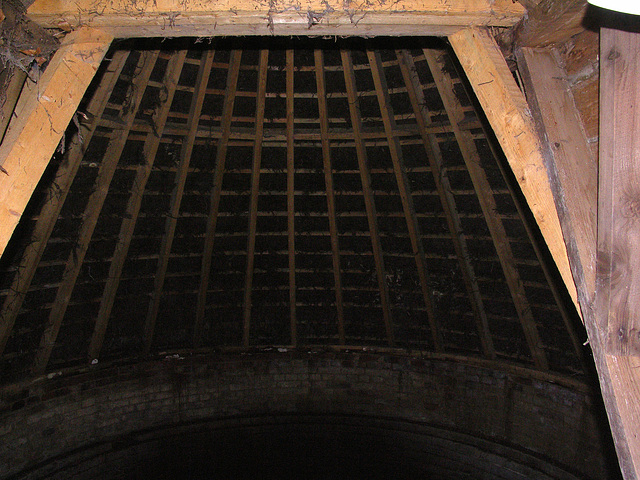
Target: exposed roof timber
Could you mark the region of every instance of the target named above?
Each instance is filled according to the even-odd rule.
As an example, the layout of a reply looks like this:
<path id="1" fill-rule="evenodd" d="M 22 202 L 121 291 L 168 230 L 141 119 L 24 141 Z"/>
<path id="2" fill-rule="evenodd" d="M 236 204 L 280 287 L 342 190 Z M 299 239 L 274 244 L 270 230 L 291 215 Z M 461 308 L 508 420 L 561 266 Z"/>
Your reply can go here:
<path id="1" fill-rule="evenodd" d="M 287 132 L 286 136 L 287 148 L 287 229 L 289 280 L 290 336 L 292 346 L 297 346 L 297 328 L 295 258 L 295 201 L 294 136 L 295 123 L 294 118 L 294 49 L 286 49 L 286 116 Z M 339 331 L 341 343 L 344 343 L 344 331 L 342 314 L 341 299 L 336 298 L 336 303 L 338 307 L 339 323 Z"/>
<path id="2" fill-rule="evenodd" d="M 0 252 L 3 252 L 37 184 L 57 147 L 83 96 L 112 40 L 111 36 L 102 32 L 83 29 L 69 36 L 64 44 L 56 53 L 38 83 L 38 94 L 25 95 L 25 101 L 20 100 L 16 109 L 14 120 L 11 124 L 0 147 L 0 164 L 3 170 L 0 174 L 0 216 L 3 220 L 0 225 Z"/>
<path id="3" fill-rule="evenodd" d="M 576 308 L 580 312 L 576 288 L 570 269 L 568 257 L 540 144 L 526 99 L 517 85 L 496 42 L 487 30 L 474 28 L 458 32 L 449 39 L 495 133 L 541 231 Z"/>
<path id="4" fill-rule="evenodd" d="M 525 10 L 519 3 L 508 0 L 383 0 L 364 7 L 362 3 L 334 0 L 308 0 L 304 2 L 252 0 L 224 0 L 217 2 L 202 0 L 149 0 L 134 2 L 126 0 L 113 0 L 105 2 L 94 0 L 37 0 L 28 8 L 28 17 L 49 29 L 58 26 L 77 28 L 84 25 L 105 30 L 115 37 L 166 37 L 191 36 L 200 37 L 230 35 L 385 35 L 421 35 L 442 36 L 449 35 L 466 26 L 513 26 L 523 18 Z"/>
<path id="5" fill-rule="evenodd" d="M 587 0 L 543 0 L 535 7 L 528 10 L 526 21 L 516 27 L 516 42 L 519 47 L 543 47 L 566 40 L 585 29 L 584 24 L 588 6 Z"/>

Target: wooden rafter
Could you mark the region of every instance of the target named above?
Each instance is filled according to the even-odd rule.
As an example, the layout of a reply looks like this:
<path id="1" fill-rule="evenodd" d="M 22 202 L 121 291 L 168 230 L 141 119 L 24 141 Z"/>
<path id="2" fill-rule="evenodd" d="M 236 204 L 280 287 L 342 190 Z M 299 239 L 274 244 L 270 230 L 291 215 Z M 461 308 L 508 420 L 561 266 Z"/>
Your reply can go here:
<path id="1" fill-rule="evenodd" d="M 388 142 L 392 162 L 409 234 L 421 288 L 432 336 L 435 340 L 436 349 L 443 344 L 436 317 L 433 298 L 427 275 L 427 267 L 424 250 L 406 172 L 401 146 L 398 139 L 393 132 L 397 130 L 381 58 L 379 52 L 368 51 L 367 52 L 379 105 Z"/>
<path id="2" fill-rule="evenodd" d="M 41 258 L 55 225 L 72 183 L 78 170 L 84 153 L 98 125 L 98 120 L 107 104 L 109 93 L 113 89 L 128 56 L 128 52 L 120 51 L 114 53 L 112 60 L 99 86 L 96 90 L 88 106 L 87 110 L 94 119 L 87 131 L 83 133 L 83 142 L 76 136 L 57 172 L 56 179 L 56 184 L 52 186 L 47 194 L 48 202 L 43 205 L 31 237 L 32 241 L 25 250 L 18 266 L 18 271 L 15 276 L 0 313 L 0 355 L 2 354 L 28 291 Z"/>
<path id="3" fill-rule="evenodd" d="M 474 28 L 461 31 L 448 38 L 497 137 L 551 253 L 576 308 L 580 311 L 575 284 L 571 272 L 566 249 L 538 137 L 532 121 L 529 107 L 514 79 L 499 48 L 489 32 L 483 29 Z"/>
<path id="4" fill-rule="evenodd" d="M 637 85 L 640 74 L 640 33 L 601 28 L 600 37 L 600 111 L 597 258 L 595 314 L 592 318 L 590 310 L 585 311 L 585 322 L 599 375 L 602 391 L 623 476 L 627 480 L 640 478 L 640 438 L 637 433 L 640 422 L 640 351 L 638 312 L 640 277 L 640 265 L 637 258 L 640 241 L 638 194 L 640 171 L 640 141 L 636 132 L 640 121 L 640 90 Z"/>
<path id="5" fill-rule="evenodd" d="M 121 226 L 117 244 L 111 261 L 108 278 L 102 296 L 94 330 L 89 347 L 88 360 L 98 359 L 100 353 L 108 322 L 119 285 L 122 272 L 137 221 L 145 188 L 153 167 L 157 152 L 177 86 L 187 52 L 186 50 L 182 50 L 173 56 L 167 67 L 163 83 L 167 87 L 165 100 L 159 106 L 153 119 L 156 133 L 148 135 L 143 148 L 144 163 L 138 168 L 132 190 Z"/>
<path id="6" fill-rule="evenodd" d="M 0 71 L 0 84 L 5 88 L 4 95 L 4 101 L 0 108 L 0 146 L 1 144 L 19 98 L 27 77 L 26 73 L 17 68 L 12 69 L 7 66 Z"/>
<path id="7" fill-rule="evenodd" d="M 493 192 L 485 171 L 481 166 L 481 159 L 470 132 L 459 129 L 459 124 L 464 121 L 464 115 L 460 103 L 454 93 L 454 83 L 449 74 L 445 74 L 446 69 L 442 58 L 434 51 L 425 49 L 424 54 L 441 97 L 449 116 L 453 130 L 473 184 L 497 253 L 532 357 L 537 368 L 544 370 L 549 368 L 548 362 L 542 346 L 530 306 L 527 299 L 522 280 L 517 269 L 515 257 L 503 224 L 497 213 L 497 207 Z"/>
<path id="8" fill-rule="evenodd" d="M 286 98 L 287 148 L 287 225 L 288 247 L 289 291 L 290 331 L 291 344 L 295 347 L 297 343 L 296 289 L 295 250 L 295 198 L 294 191 L 295 187 L 294 138 L 294 50 L 289 48 L 286 52 Z"/>
<path id="9" fill-rule="evenodd" d="M 341 49 L 341 55 L 354 138 L 367 215 L 374 259 L 376 266 L 376 272 L 381 305 L 386 329 L 387 339 L 390 346 L 394 344 L 393 328 L 389 300 L 388 288 L 386 283 L 384 262 L 377 223 L 377 217 L 372 188 L 365 144 L 362 137 L 362 128 L 360 111 L 354 71 L 350 52 Z M 433 338 L 434 344 L 438 350 L 438 338 Z"/>
<path id="10" fill-rule="evenodd" d="M 338 333 L 340 344 L 345 344 L 344 316 L 339 246 L 333 181 L 330 145 L 328 134 L 329 129 L 325 79 L 324 70 L 324 62 L 323 55 L 321 50 L 314 50 L 318 102 L 320 121 L 322 150 L 324 174 L 327 202 L 329 224 L 332 252 L 332 259 L 338 323 Z"/>
<path id="11" fill-rule="evenodd" d="M 123 117 L 124 127 L 121 134 L 112 139 L 104 155 L 104 159 L 100 166 L 94 190 L 90 196 L 86 206 L 76 243 L 68 257 L 67 264 L 50 313 L 32 368 L 33 374 L 41 374 L 45 371 L 79 274 L 101 211 L 108 193 L 109 187 L 144 93 L 149 78 L 158 55 L 158 51 L 142 53 L 137 65 L 139 74 L 133 78 L 131 107 Z"/>
<path id="12" fill-rule="evenodd" d="M 97 5 L 94 0 L 37 0 L 28 8 L 28 16 L 46 28 L 55 28 L 61 25 L 73 28 L 88 24 L 96 28 L 103 28 L 115 37 L 169 37 L 188 36 L 197 37 L 233 35 L 428 35 L 440 36 L 448 35 L 468 25 L 512 26 L 522 19 L 525 11 L 521 5 L 510 0 L 458 0 L 444 3 L 440 0 L 398 0 L 392 3 L 368 4 L 335 0 L 309 0 L 302 5 L 298 2 L 287 0 L 272 5 L 258 0 L 227 0 L 212 2 L 201 0 L 159 0 L 132 5 L 125 0 L 108 0 Z"/>
<path id="13" fill-rule="evenodd" d="M 82 29 L 68 37 L 65 42 L 55 54 L 38 83 L 37 95 L 32 95 L 25 101 L 20 101 L 13 120 L 8 129 L 0 149 L 0 219 L 0 253 L 3 252 L 36 186 L 60 141 L 62 136 L 111 42 L 112 37 L 108 34 Z"/>
<path id="14" fill-rule="evenodd" d="M 207 49 L 202 55 L 196 81 L 196 86 L 192 97 L 189 114 L 189 132 L 181 147 L 179 167 L 176 176 L 176 181 L 172 195 L 170 207 L 165 224 L 165 229 L 161 244 L 156 274 L 154 280 L 154 289 L 149 305 L 144 328 L 144 349 L 147 354 L 151 348 L 156 321 L 160 306 L 161 297 L 173 242 L 183 194 L 200 117 L 207 86 L 212 67 L 215 52 Z"/>
<path id="15" fill-rule="evenodd" d="M 476 322 L 479 336 L 484 354 L 491 359 L 495 358 L 495 351 L 486 313 L 478 284 L 467 245 L 466 238 L 457 209 L 455 200 L 447 173 L 443 166 L 442 154 L 437 137 L 434 133 L 429 133 L 428 128 L 432 123 L 413 59 L 405 50 L 397 52 L 400 67 L 417 123 L 419 125 L 428 160 L 434 181 L 446 218 L 450 234 L 452 239 Z"/>
<path id="16" fill-rule="evenodd" d="M 260 171 L 262 152 L 263 133 L 266 96 L 266 87 L 269 50 L 263 49 L 260 53 L 256 107 L 255 139 L 253 149 L 253 157 L 251 179 L 251 195 L 249 213 L 249 233 L 247 245 L 247 258 L 243 308 L 243 344 L 246 348 L 249 344 L 251 307 L 256 234 L 257 226 L 258 200 Z"/>
<path id="17" fill-rule="evenodd" d="M 225 166 L 228 143 L 231 132 L 231 122 L 235 99 L 240 66 L 241 50 L 233 50 L 231 54 L 221 119 L 221 135 L 216 148 L 215 166 L 210 204 L 210 210 L 207 222 L 207 229 L 201 267 L 201 274 L 198 295 L 198 301 L 196 313 L 196 322 L 194 330 L 194 346 L 199 346 L 202 340 L 202 329 L 204 320 L 207 296 L 217 221 L 222 188 L 222 182 Z"/>

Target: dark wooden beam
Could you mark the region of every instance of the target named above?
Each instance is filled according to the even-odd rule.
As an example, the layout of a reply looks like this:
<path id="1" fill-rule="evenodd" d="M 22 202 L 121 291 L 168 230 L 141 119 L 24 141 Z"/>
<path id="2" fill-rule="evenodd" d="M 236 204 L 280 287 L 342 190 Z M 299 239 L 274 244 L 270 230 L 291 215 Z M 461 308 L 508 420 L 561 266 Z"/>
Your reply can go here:
<path id="1" fill-rule="evenodd" d="M 420 129 L 426 155 L 436 187 L 446 218 L 451 238 L 454 246 L 476 322 L 476 324 L 484 355 L 489 358 L 495 358 L 495 351 L 486 313 L 466 241 L 466 236 L 462 227 L 460 217 L 444 163 L 436 134 L 429 132 L 427 127 L 432 123 L 423 91 L 412 56 L 405 50 L 397 52 L 400 67 L 415 117 Z"/>
<path id="2" fill-rule="evenodd" d="M 187 50 L 181 50 L 173 55 L 168 64 L 163 81 L 166 88 L 166 96 L 153 117 L 155 132 L 148 134 L 143 147 L 143 155 L 144 163 L 138 167 L 132 190 L 121 225 L 118 241 L 111 262 L 107 281 L 103 293 L 88 352 L 88 360 L 92 361 L 98 358 L 101 350 L 108 323 L 116 296 L 123 268 L 126 260 L 138 217 L 146 185 L 152 170 L 168 116 L 186 56 Z"/>
<path id="3" fill-rule="evenodd" d="M 381 304 L 388 342 L 391 347 L 394 343 L 394 337 L 388 290 L 385 277 L 386 274 L 377 223 L 377 217 L 365 145 L 362 136 L 362 124 L 357 90 L 353 65 L 350 52 L 341 49 L 341 55 L 354 138 L 362 185 L 372 245 L 373 254 L 376 266 L 376 273 Z M 433 340 L 437 351 L 441 351 L 442 347 L 437 337 Z"/>
<path id="4" fill-rule="evenodd" d="M 144 352 L 148 353 L 151 348 L 156 321 L 159 310 L 166 273 L 173 242 L 183 194 L 200 117 L 209 77 L 211 72 L 214 55 L 214 50 L 206 50 L 202 55 L 189 111 L 189 132 L 183 141 L 180 153 L 180 159 L 169 211 L 165 223 L 165 229 L 162 239 L 154 282 L 154 290 L 151 296 L 145 321 L 143 338 Z"/>
<path id="5" fill-rule="evenodd" d="M 240 66 L 241 50 L 233 50 L 231 54 L 221 119 L 221 134 L 216 147 L 215 165 L 210 203 L 210 210 L 207 220 L 207 229 L 201 267 L 201 273 L 193 341 L 196 347 L 200 346 L 202 339 L 202 332 L 211 267 L 214 244 L 222 187 L 222 182 L 226 160 L 227 149 L 231 130 L 231 122 L 235 99 Z"/>
<path id="6" fill-rule="evenodd" d="M 334 283 L 338 324 L 338 333 L 340 344 L 345 344 L 344 318 L 339 245 L 332 171 L 330 145 L 328 134 L 329 129 L 323 54 L 321 50 L 314 50 L 315 61 L 318 102 L 320 121 L 321 137 L 324 173 L 328 215 L 332 250 L 332 258 L 334 277 Z"/>
<path id="7" fill-rule="evenodd" d="M 56 183 L 50 187 L 46 197 L 50 200 L 43 205 L 31 237 L 31 241 L 23 253 L 15 276 L 0 313 L 0 355 L 2 354 L 28 291 L 45 248 L 54 228 L 74 178 L 78 170 L 87 145 L 89 144 L 109 99 L 109 94 L 112 90 L 128 57 L 129 52 L 119 51 L 114 53 L 112 60 L 88 106 L 87 111 L 94 119 L 87 129 L 83 125 L 81 131 L 83 138 L 82 143 L 76 135 L 56 175 Z"/>
<path id="8" fill-rule="evenodd" d="M 253 149 L 253 157 L 251 179 L 251 195 L 249 211 L 249 233 L 247 245 L 247 259 L 245 281 L 243 309 L 243 336 L 242 343 L 244 347 L 248 347 L 250 342 L 250 330 L 254 260 L 257 224 L 259 184 L 261 162 L 266 96 L 266 88 L 269 50 L 264 49 L 260 51 L 260 57 L 258 69 L 258 81 L 256 105 L 256 112 L 255 137 Z"/>
<path id="9" fill-rule="evenodd" d="M 286 116 L 287 132 L 286 136 L 287 148 L 287 224 L 288 246 L 289 294 L 290 330 L 291 343 L 293 347 L 297 346 L 296 289 L 295 250 L 295 171 L 294 130 L 295 126 L 294 117 L 294 50 L 289 48 L 286 52 Z"/>

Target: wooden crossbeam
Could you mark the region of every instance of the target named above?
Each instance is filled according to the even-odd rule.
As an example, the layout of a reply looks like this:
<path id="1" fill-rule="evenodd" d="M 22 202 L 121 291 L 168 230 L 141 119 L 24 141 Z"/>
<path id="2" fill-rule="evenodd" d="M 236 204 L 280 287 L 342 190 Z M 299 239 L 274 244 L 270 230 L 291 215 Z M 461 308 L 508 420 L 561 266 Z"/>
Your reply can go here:
<path id="1" fill-rule="evenodd" d="M 20 104 L 0 146 L 0 219 L 0 253 L 4 252 L 6 246 L 27 204 L 35 187 L 49 162 L 98 67 L 111 42 L 112 37 L 106 33 L 81 29 L 68 37 L 53 57 L 38 83 L 37 95 L 32 95 L 25 101 Z"/>
<path id="2" fill-rule="evenodd" d="M 446 69 L 442 57 L 432 50 L 424 49 L 424 54 L 441 97 L 449 116 L 452 127 L 473 184 L 497 253 L 532 357 L 537 368 L 548 371 L 549 365 L 541 343 L 531 308 L 528 302 L 522 281 L 517 268 L 516 260 L 503 224 L 497 213 L 497 205 L 485 171 L 481 165 L 481 159 L 474 142 L 468 131 L 461 130 L 458 126 L 464 119 L 464 114 L 454 92 L 454 83 L 450 75 L 444 73 Z"/>
<path id="3" fill-rule="evenodd" d="M 294 53 L 293 49 L 286 49 L 286 119 L 287 131 L 286 135 L 287 149 L 287 226 L 288 248 L 289 298 L 290 326 L 290 334 L 292 346 L 297 346 L 297 326 L 296 303 L 295 235 L 295 179 L 294 120 Z"/>
<path id="4" fill-rule="evenodd" d="M 170 206 L 165 223 L 165 229 L 161 244 L 156 273 L 154 280 L 154 288 L 145 321 L 143 342 L 145 354 L 149 352 L 151 348 L 156 321 L 159 310 L 166 273 L 168 265 L 185 185 L 201 112 L 215 52 L 207 49 L 202 55 L 196 81 L 196 86 L 191 101 L 189 115 L 189 133 L 183 141 L 180 153 L 180 160 Z"/>
<path id="5" fill-rule="evenodd" d="M 249 213 L 249 233 L 247 245 L 247 258 L 243 308 L 243 346 L 248 348 L 249 344 L 253 277 L 258 205 L 259 183 L 263 136 L 264 118 L 266 98 L 266 87 L 269 50 L 263 48 L 260 52 L 256 109 L 255 139 L 253 149 L 253 156 L 251 180 L 251 195 Z"/>
<path id="6" fill-rule="evenodd" d="M 155 129 L 157 133 L 148 135 L 143 148 L 144 163 L 137 170 L 132 190 L 122 222 L 117 244 L 110 265 L 108 277 L 103 293 L 88 352 L 89 362 L 99 357 L 111 312 L 115 299 L 124 265 L 137 221 L 146 184 L 153 168 L 157 152 L 179 79 L 187 52 L 186 50 L 182 50 L 172 56 L 164 76 L 163 83 L 167 88 L 165 97 L 153 118 Z"/>
<path id="7" fill-rule="evenodd" d="M 123 117 L 124 127 L 120 135 L 112 139 L 108 146 L 98 172 L 94 190 L 89 197 L 83 216 L 83 221 L 80 227 L 76 243 L 68 257 L 67 264 L 50 313 L 32 368 L 33 374 L 43 374 L 46 368 L 80 271 L 101 211 L 108 193 L 109 187 L 144 93 L 146 85 L 154 66 L 158 55 L 158 51 L 142 53 L 137 65 L 140 73 L 132 81 L 131 107 Z"/>
<path id="8" fill-rule="evenodd" d="M 341 56 L 349 105 L 350 114 L 364 198 L 374 258 L 376 266 L 376 273 L 381 304 L 388 342 L 391 347 L 394 343 L 394 338 L 392 320 L 389 302 L 388 288 L 386 283 L 384 262 L 378 229 L 377 217 L 365 145 L 362 136 L 362 124 L 353 65 L 350 52 L 341 49 Z M 434 338 L 434 344 L 438 340 Z"/>
<path id="9" fill-rule="evenodd" d="M 319 114 L 320 118 L 321 138 L 324 174 L 327 201 L 327 205 L 332 252 L 332 261 L 333 267 L 339 340 L 341 344 L 345 344 L 344 316 L 339 246 L 332 170 L 330 144 L 328 136 L 329 127 L 328 118 L 327 97 L 324 70 L 324 58 L 321 50 L 317 49 L 314 52 L 316 72 L 316 78 Z"/>
<path id="10" fill-rule="evenodd" d="M 215 165 L 212 190 L 210 201 L 210 210 L 207 220 L 207 229 L 201 267 L 201 275 L 198 294 L 198 301 L 196 313 L 196 321 L 194 329 L 194 346 L 199 347 L 202 341 L 202 331 L 204 320 L 207 296 L 216 229 L 222 190 L 222 181 L 224 172 L 228 143 L 231 132 L 231 122 L 235 99 L 240 66 L 241 50 L 232 50 L 231 55 L 221 118 L 221 135 L 216 147 Z"/>
<path id="11" fill-rule="evenodd" d="M 107 105 L 109 94 L 113 89 L 128 56 L 128 52 L 122 51 L 115 52 L 108 68 L 87 107 L 87 112 L 91 114 L 94 120 L 83 134 L 83 142 L 76 135 L 63 160 L 56 174 L 56 182 L 49 190 L 46 197 L 50 200 L 43 205 L 31 236 L 31 241 L 25 250 L 19 262 L 18 269 L 0 312 L 0 355 L 2 354 L 28 291 L 41 258 L 67 196 L 69 189 L 78 170 L 85 151 L 98 125 L 98 120 Z"/>
<path id="12" fill-rule="evenodd" d="M 157 0 L 153 2 L 138 2 L 133 6 L 124 0 L 109 0 L 97 3 L 93 0 L 36 0 L 28 9 L 28 17 L 47 28 L 79 28 L 82 24 L 104 29 L 116 37 L 174 37 L 185 36 L 200 37 L 234 35 L 391 35 L 448 35 L 468 25 L 512 26 L 523 18 L 525 11 L 521 5 L 510 0 L 457 0 L 453 2 L 438 0 L 398 0 L 392 3 L 368 4 L 337 0 L 308 0 L 302 4 L 291 0 L 286 0 L 271 4 L 255 0 L 227 0 L 212 2 L 201 0 Z"/>
<path id="13" fill-rule="evenodd" d="M 431 287 L 428 282 L 426 261 L 417 219 L 406 172 L 402 150 L 398 138 L 393 133 L 396 129 L 390 97 L 381 58 L 379 52 L 367 51 L 375 88 L 387 138 L 397 184 L 418 273 L 424 303 L 436 351 L 442 351 L 443 344 L 436 317 Z"/>
<path id="14" fill-rule="evenodd" d="M 475 320 L 484 355 L 490 359 L 495 359 L 495 351 L 486 313 L 466 241 L 466 236 L 462 227 L 460 217 L 447 173 L 443 166 L 442 154 L 437 137 L 434 133 L 429 133 L 428 126 L 432 123 L 420 81 L 418 77 L 413 58 L 407 50 L 397 52 L 400 67 L 417 123 L 419 125 L 427 157 L 439 198 L 446 216 L 447 223 L 454 246 Z"/>
<path id="15" fill-rule="evenodd" d="M 575 284 L 572 275 L 551 188 L 538 137 L 533 124 L 529 107 L 514 79 L 499 48 L 489 32 L 483 29 L 474 28 L 460 31 L 448 38 L 497 137 L 551 253 L 576 308 L 580 311 Z"/>

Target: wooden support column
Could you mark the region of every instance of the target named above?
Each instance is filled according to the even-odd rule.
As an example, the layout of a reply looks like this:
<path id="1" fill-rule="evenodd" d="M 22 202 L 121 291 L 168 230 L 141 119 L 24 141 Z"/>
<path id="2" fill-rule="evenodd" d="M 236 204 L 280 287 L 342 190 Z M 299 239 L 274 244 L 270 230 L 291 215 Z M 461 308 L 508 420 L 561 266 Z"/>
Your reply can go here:
<path id="1" fill-rule="evenodd" d="M 446 71 L 444 63 L 434 51 L 425 49 L 424 53 L 435 82 L 450 120 L 451 125 L 475 189 L 500 262 L 532 357 L 537 368 L 548 371 L 549 365 L 538 334 L 536 323 L 526 296 L 523 283 L 516 266 L 516 261 L 504 226 L 497 213 L 497 205 L 489 182 L 485 172 L 481 165 L 481 160 L 472 135 L 470 131 L 461 129 L 459 125 L 463 122 L 465 117 L 461 106 L 455 95 L 453 81 Z"/>
<path id="2" fill-rule="evenodd" d="M 328 112 L 327 105 L 323 55 L 321 50 L 314 51 L 320 125 L 324 173 L 332 252 L 332 256 L 338 325 L 338 330 L 339 340 L 341 344 L 345 344 L 344 318 L 341 277 L 340 256 L 335 204 L 332 169 L 329 135 Z"/>
<path id="3" fill-rule="evenodd" d="M 365 144 L 363 140 L 361 118 L 353 64 L 350 52 L 342 50 L 341 55 L 353 132 L 365 203 L 375 264 L 382 311 L 389 345 L 393 347 L 394 341 L 392 319 L 390 310 L 388 289 L 385 278 L 386 274 L 377 224 L 377 217 L 372 188 Z M 433 338 L 436 350 L 440 351 L 442 347 L 438 345 L 438 338 Z"/>
<path id="4" fill-rule="evenodd" d="M 67 196 L 70 187 L 77 172 L 87 145 L 89 144 L 108 101 L 110 93 L 114 87 L 127 58 L 130 53 L 123 51 L 114 52 L 112 60 L 89 104 L 87 110 L 94 120 L 83 134 L 83 143 L 76 135 L 59 168 L 56 175 L 56 182 L 49 190 L 46 197 L 50 200 L 43 205 L 31 236 L 31 241 L 25 250 L 21 259 L 15 276 L 0 313 L 0 355 L 2 354 L 28 291 L 40 260 Z"/>
<path id="5" fill-rule="evenodd" d="M 640 166 L 640 139 L 637 134 L 640 123 L 640 34 L 602 27 L 600 53 L 600 104 L 599 175 L 596 294 L 596 314 L 594 319 L 584 318 L 600 377 L 601 385 L 622 472 L 626 480 L 640 479 L 640 321 L 637 314 L 640 309 Z"/>
<path id="6" fill-rule="evenodd" d="M 0 210 L 0 254 L 3 252 L 35 188 L 65 131 L 112 40 L 111 36 L 102 32 L 84 28 L 69 35 L 62 46 L 54 55 L 38 84 L 37 94 L 22 102 L 0 146 Z"/>
<path id="7" fill-rule="evenodd" d="M 9 124 L 13 115 L 14 109 L 16 106 L 27 77 L 25 72 L 17 68 L 11 68 L 7 65 L 0 73 L 0 88 L 4 90 L 4 102 L 0 108 L 0 144 L 1 144 Z"/>
<path id="8" fill-rule="evenodd" d="M 567 253 L 539 140 L 531 116 L 530 110 L 522 93 L 516 84 L 514 79 L 499 48 L 487 29 L 470 28 L 461 31 L 448 38 L 498 139 L 539 227 L 574 303 L 579 310 L 576 287 L 571 274 Z"/>
<path id="9" fill-rule="evenodd" d="M 145 322 L 143 340 L 145 353 L 150 352 L 157 316 L 159 311 L 162 292 L 178 218 L 183 194 L 194 144 L 198 129 L 202 107 L 213 62 L 214 50 L 207 50 L 202 55 L 191 102 L 188 120 L 189 130 L 182 144 L 178 169 L 169 211 L 165 223 L 165 231 L 162 239 L 154 282 L 154 291 L 151 298 Z"/>
<path id="10" fill-rule="evenodd" d="M 221 135 L 216 147 L 215 165 L 212 190 L 210 201 L 210 211 L 208 216 L 204 250 L 202 259 L 200 280 L 193 341 L 195 347 L 200 347 L 202 340 L 202 330 L 205 314 L 207 293 L 211 271 L 211 266 L 220 200 L 222 189 L 222 184 L 227 150 L 231 129 L 231 119 L 234 106 L 241 56 L 241 50 L 233 50 L 230 57 L 230 61 L 221 119 Z"/>
<path id="11" fill-rule="evenodd" d="M 251 312 L 251 304 L 254 264 L 258 206 L 259 183 L 261 163 L 266 95 L 266 87 L 269 50 L 263 49 L 260 53 L 256 106 L 255 133 L 251 180 L 251 196 L 249 212 L 249 233 L 247 249 L 247 257 L 243 309 L 243 346 L 248 347 L 249 343 Z"/>
<path id="12" fill-rule="evenodd" d="M 165 98 L 153 117 L 155 132 L 148 135 L 143 148 L 143 156 L 145 163 L 138 168 L 127 207 L 121 226 L 117 244 L 111 261 L 108 278 L 104 289 L 94 330 L 90 343 L 88 353 L 88 360 L 91 361 L 99 357 L 100 352 L 109 319 L 120 281 L 122 272 L 137 221 L 147 180 L 150 176 L 179 79 L 187 52 L 186 50 L 182 50 L 173 55 L 167 67 L 163 81 L 163 85 L 167 87 Z"/>
<path id="13" fill-rule="evenodd" d="M 432 338 L 437 339 L 434 345 L 442 347 L 442 339 L 437 322 L 431 288 L 428 282 L 426 261 L 415 210 L 404 165 L 404 160 L 400 143 L 395 135 L 396 125 L 381 58 L 379 52 L 367 51 L 377 97 L 388 143 L 399 193 L 415 260 L 426 310 L 431 331 Z"/>
<path id="14" fill-rule="evenodd" d="M 137 66 L 140 72 L 132 81 L 132 90 L 133 94 L 131 107 L 123 118 L 124 126 L 122 131 L 112 139 L 108 146 L 99 170 L 94 189 L 87 203 L 78 235 L 76 244 L 69 256 L 63 276 L 50 312 L 49 318 L 43 334 L 37 354 L 32 367 L 32 371 L 35 375 L 44 373 L 70 300 L 94 231 L 108 192 L 109 187 L 130 131 L 132 127 L 149 78 L 158 55 L 158 51 L 142 53 Z"/>
<path id="15" fill-rule="evenodd" d="M 290 332 L 292 346 L 297 346 L 297 326 L 296 303 L 295 246 L 295 186 L 294 182 L 295 178 L 294 145 L 294 50 L 289 48 L 286 52 L 286 117 L 287 131 L 286 135 L 287 149 L 287 216 L 288 250 L 289 288 Z"/>
<path id="16" fill-rule="evenodd" d="M 412 57 L 406 50 L 397 52 L 400 67 L 414 113 L 424 144 L 427 158 L 441 203 L 446 216 L 448 226 L 458 259 L 465 283 L 466 290 L 474 313 L 478 332 L 484 354 L 488 358 L 495 359 L 496 355 L 485 309 L 467 245 L 465 235 L 457 209 L 455 200 L 446 170 L 444 169 L 442 155 L 436 133 L 429 133 L 428 128 L 432 124 L 422 88 Z"/>

